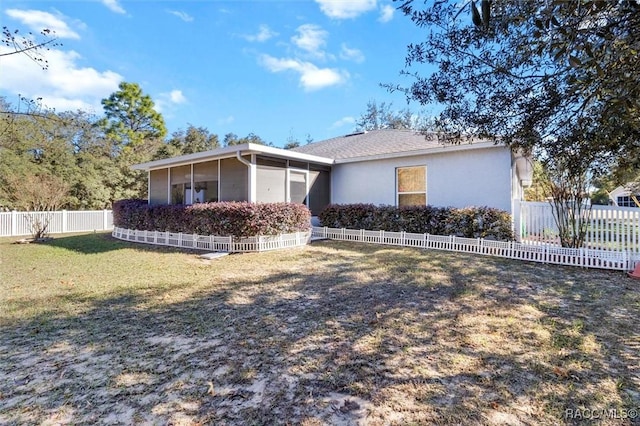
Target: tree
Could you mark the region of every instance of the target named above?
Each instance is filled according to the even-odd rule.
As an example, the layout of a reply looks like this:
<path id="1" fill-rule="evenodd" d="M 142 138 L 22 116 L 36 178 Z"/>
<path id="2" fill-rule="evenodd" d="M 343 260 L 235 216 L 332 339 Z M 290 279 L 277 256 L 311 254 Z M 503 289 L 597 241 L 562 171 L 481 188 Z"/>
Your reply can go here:
<path id="1" fill-rule="evenodd" d="M 48 61 L 44 58 L 43 50 L 48 51 L 52 47 L 61 46 L 62 44 L 58 42 L 54 31 L 47 29 L 43 29 L 40 33 L 40 38 L 34 37 L 33 33 L 29 32 L 27 36 L 20 36 L 19 30 L 12 30 L 5 26 L 2 27 L 2 36 L 0 43 L 10 50 L 5 52 L 0 52 L 0 58 L 18 54 L 24 54 L 38 65 L 44 70 L 48 69 Z"/>
<path id="2" fill-rule="evenodd" d="M 179 155 L 201 152 L 218 148 L 220 145 L 217 134 L 212 134 L 204 127 L 199 127 L 189 124 L 186 131 L 181 129 L 173 133 L 171 137 L 164 146 L 160 147 L 154 158 L 156 159 L 167 158 Z"/>
<path id="3" fill-rule="evenodd" d="M 101 123 L 107 136 L 116 143 L 116 148 L 134 150 L 145 144 L 164 138 L 167 132 L 164 120 L 161 114 L 154 110 L 154 103 L 150 96 L 143 94 L 142 90 L 138 84 L 134 83 L 120 82 L 118 91 L 113 93 L 107 98 L 102 100 L 105 116 Z"/>
<path id="4" fill-rule="evenodd" d="M 140 198 L 145 196 L 147 184 L 146 174 L 139 171 L 135 171 L 130 168 L 133 164 L 151 160 L 161 144 L 167 132 L 164 120 L 161 114 L 154 110 L 154 103 L 150 96 L 144 94 L 138 84 L 123 82 L 119 86 L 119 90 L 102 101 L 106 117 L 98 123 L 103 129 L 112 149 L 111 155 L 117 163 L 119 173 L 108 183 L 112 192 L 112 200 L 127 198 Z"/>
<path id="5" fill-rule="evenodd" d="M 384 102 L 378 103 L 374 100 L 367 102 L 367 108 L 365 112 L 361 114 L 359 119 L 356 123 L 356 129 L 359 131 L 367 130 L 392 129 L 432 130 L 431 124 L 426 118 L 419 114 L 415 114 L 408 108 L 397 111 L 392 110 L 392 103 L 388 104 Z"/>
<path id="6" fill-rule="evenodd" d="M 235 133 L 230 133 L 226 134 L 224 138 L 224 143 L 223 141 L 225 147 L 244 144 L 246 143 L 250 143 L 262 145 L 272 146 L 272 143 L 265 141 L 257 135 L 252 132 L 246 136 L 240 139 Z"/>
<path id="7" fill-rule="evenodd" d="M 637 52 L 640 41 L 640 4 L 633 0 L 608 1 L 588 0 L 534 2 L 509 0 L 481 1 L 481 13 L 472 1 L 462 10 L 459 2 L 444 0 L 434 1 L 425 9 L 416 8 L 411 0 L 402 3 L 401 9 L 415 24 L 428 30 L 425 41 L 409 45 L 405 73 L 414 79 L 409 87 L 386 86 L 392 89 L 404 90 L 408 97 L 423 104 L 439 103 L 445 106 L 437 121 L 444 129 L 453 134 L 472 133 L 479 136 L 497 138 L 510 145 L 528 150 L 546 149 L 563 141 L 580 138 L 600 152 L 601 163 L 593 166 L 606 168 L 612 162 L 638 161 L 640 125 L 640 87 L 637 83 L 640 58 Z M 424 76 L 410 70 L 416 64 L 429 64 L 436 67 L 432 74 Z"/>
<path id="8" fill-rule="evenodd" d="M 544 189 L 548 183 L 549 179 L 543 164 L 540 160 L 535 160 L 533 163 L 533 174 L 532 185 L 524 190 L 524 199 L 527 201 L 538 202 L 547 200 L 548 192 Z"/>
<path id="9" fill-rule="evenodd" d="M 383 102 L 379 104 L 374 100 L 367 102 L 367 108 L 356 123 L 356 127 L 359 131 L 366 130 L 391 129 L 406 129 L 411 128 L 411 114 L 408 109 L 402 112 L 396 113 L 391 110 L 392 104 Z"/>

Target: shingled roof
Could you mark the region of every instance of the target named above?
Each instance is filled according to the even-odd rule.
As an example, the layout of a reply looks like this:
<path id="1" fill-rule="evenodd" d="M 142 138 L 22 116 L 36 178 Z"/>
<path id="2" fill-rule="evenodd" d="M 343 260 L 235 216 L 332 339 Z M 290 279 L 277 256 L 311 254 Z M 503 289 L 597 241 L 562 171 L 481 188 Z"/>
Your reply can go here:
<path id="1" fill-rule="evenodd" d="M 296 152 L 334 159 L 338 161 L 351 159 L 381 156 L 395 154 L 417 152 L 445 147 L 444 141 L 439 140 L 436 134 L 426 134 L 411 130 L 381 129 L 355 133 L 309 144 L 292 149 Z"/>

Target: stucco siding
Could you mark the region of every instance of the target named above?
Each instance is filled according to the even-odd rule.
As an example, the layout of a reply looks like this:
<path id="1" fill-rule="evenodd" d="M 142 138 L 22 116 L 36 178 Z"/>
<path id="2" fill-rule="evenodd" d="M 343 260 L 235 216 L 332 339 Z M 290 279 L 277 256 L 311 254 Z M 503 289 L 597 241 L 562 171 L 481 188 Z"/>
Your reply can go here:
<path id="1" fill-rule="evenodd" d="M 427 166 L 427 204 L 437 206 L 465 207 L 470 206 L 489 206 L 511 211 L 511 152 L 505 147 L 492 147 L 490 148 L 448 152 L 429 155 L 339 164 L 335 165 L 332 172 L 332 202 L 341 204 L 346 203 L 366 203 L 396 205 L 396 167 Z"/>

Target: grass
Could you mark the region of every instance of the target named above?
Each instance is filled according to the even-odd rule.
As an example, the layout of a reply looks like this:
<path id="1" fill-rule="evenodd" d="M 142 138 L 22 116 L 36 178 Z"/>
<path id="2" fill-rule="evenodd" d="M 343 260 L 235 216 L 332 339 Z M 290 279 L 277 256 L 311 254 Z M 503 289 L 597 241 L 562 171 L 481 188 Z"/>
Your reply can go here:
<path id="1" fill-rule="evenodd" d="M 618 410 L 616 418 L 590 419 L 597 424 L 635 424 L 629 413 L 640 407 L 640 284 L 620 273 L 551 266 L 469 255 L 341 242 L 317 242 L 303 249 L 229 256 L 213 261 L 200 260 L 196 253 L 120 242 L 103 233 L 58 237 L 47 244 L 13 245 L 8 238 L 0 241 L 0 424 L 150 423 L 155 424 L 372 424 L 463 424 L 512 425 L 584 423 L 571 412 L 594 416 L 590 410 Z"/>

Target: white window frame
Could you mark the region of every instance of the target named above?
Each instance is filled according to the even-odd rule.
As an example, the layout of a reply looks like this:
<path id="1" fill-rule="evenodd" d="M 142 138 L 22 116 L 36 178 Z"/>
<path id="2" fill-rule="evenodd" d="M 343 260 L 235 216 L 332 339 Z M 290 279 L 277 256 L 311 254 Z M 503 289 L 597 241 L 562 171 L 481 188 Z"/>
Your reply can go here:
<path id="1" fill-rule="evenodd" d="M 424 194 L 425 198 L 425 204 L 423 205 L 428 205 L 427 190 L 427 165 L 416 165 L 414 166 L 404 166 L 396 167 L 395 172 L 395 191 L 396 195 L 395 199 L 396 203 L 396 207 L 400 207 L 399 203 L 400 195 Z M 425 182 L 424 183 L 425 191 L 415 191 L 399 192 L 399 171 L 402 169 L 409 169 L 411 168 L 422 168 L 424 171 Z"/>

